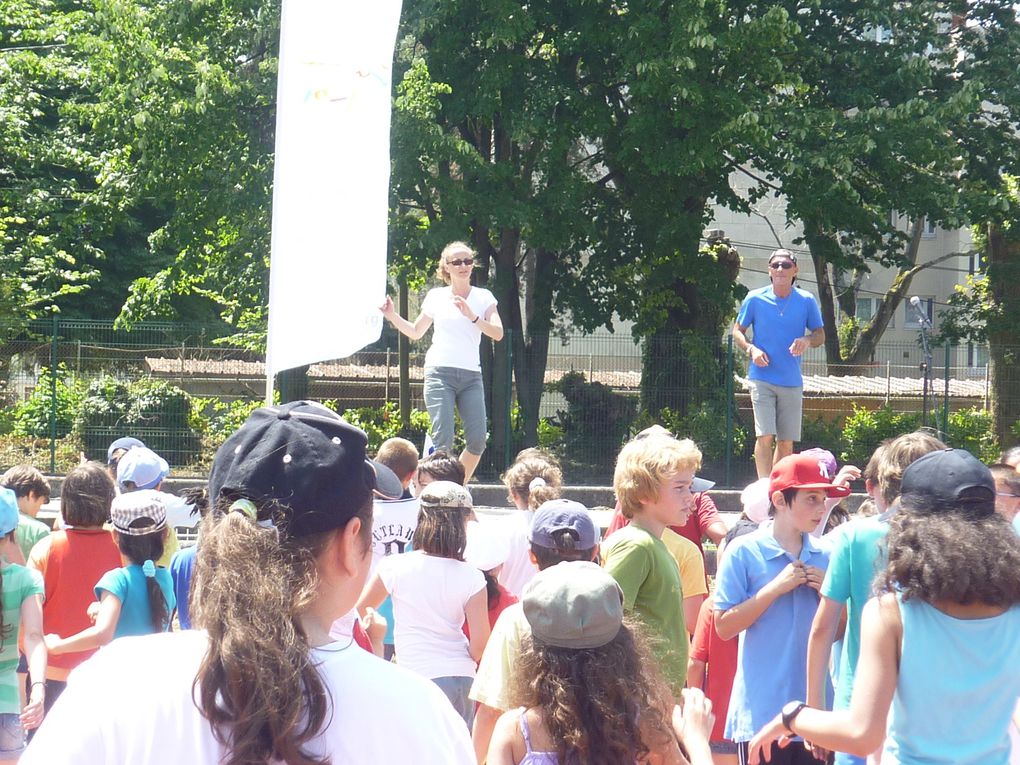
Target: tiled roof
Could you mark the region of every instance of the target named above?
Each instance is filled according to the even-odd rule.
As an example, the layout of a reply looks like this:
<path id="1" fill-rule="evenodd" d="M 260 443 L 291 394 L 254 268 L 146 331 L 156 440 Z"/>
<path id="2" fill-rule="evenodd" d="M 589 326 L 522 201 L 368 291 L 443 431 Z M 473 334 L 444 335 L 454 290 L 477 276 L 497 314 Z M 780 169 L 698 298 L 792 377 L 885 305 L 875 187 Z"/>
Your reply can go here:
<path id="1" fill-rule="evenodd" d="M 804 375 L 804 390 L 806 395 L 819 397 L 892 396 L 918 397 L 922 395 L 922 382 L 921 378 Z M 145 362 L 150 373 L 158 376 L 177 377 L 182 376 L 212 378 L 256 378 L 264 376 L 264 363 L 260 361 L 234 360 L 178 359 L 163 357 L 146 357 Z M 309 370 L 309 377 L 321 379 L 385 380 L 387 376 L 386 364 L 360 364 L 340 362 L 326 362 L 312 365 Z M 640 386 L 641 372 L 637 370 L 604 370 L 581 370 L 590 381 L 602 383 L 616 389 L 637 390 Z M 971 380 L 949 379 L 949 396 L 954 397 L 980 398 L 986 396 L 986 383 L 983 379 Z M 560 380 L 569 370 L 546 368 L 544 378 L 546 384 Z M 424 372 L 419 364 L 411 364 L 410 379 L 421 380 Z M 738 390 L 749 391 L 747 378 L 735 374 Z M 945 389 L 945 379 L 935 379 L 934 388 L 937 395 L 942 395 Z M 394 363 L 388 369 L 391 379 L 398 371 Z"/>
<path id="2" fill-rule="evenodd" d="M 806 395 L 825 397 L 877 396 L 894 396 L 918 397 L 923 395 L 923 382 L 922 378 L 804 375 L 804 391 Z M 971 380 L 949 379 L 949 396 L 954 397 L 980 398 L 985 396 L 986 384 L 984 380 Z M 935 394 L 942 396 L 945 391 L 945 379 L 937 379 L 933 381 Z M 736 376 L 738 383 L 746 393 L 749 389 L 747 378 Z"/>

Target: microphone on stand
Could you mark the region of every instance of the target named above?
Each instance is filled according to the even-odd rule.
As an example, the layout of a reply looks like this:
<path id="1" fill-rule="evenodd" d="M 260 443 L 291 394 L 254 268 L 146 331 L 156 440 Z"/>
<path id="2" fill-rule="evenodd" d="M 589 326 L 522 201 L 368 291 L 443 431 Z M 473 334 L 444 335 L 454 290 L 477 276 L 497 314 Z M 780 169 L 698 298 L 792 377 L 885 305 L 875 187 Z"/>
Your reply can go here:
<path id="1" fill-rule="evenodd" d="M 910 297 L 909 301 L 910 305 L 914 308 L 919 318 L 920 324 L 924 327 L 931 329 L 932 325 L 930 318 L 928 316 L 926 308 L 922 305 L 921 300 L 917 295 Z"/>

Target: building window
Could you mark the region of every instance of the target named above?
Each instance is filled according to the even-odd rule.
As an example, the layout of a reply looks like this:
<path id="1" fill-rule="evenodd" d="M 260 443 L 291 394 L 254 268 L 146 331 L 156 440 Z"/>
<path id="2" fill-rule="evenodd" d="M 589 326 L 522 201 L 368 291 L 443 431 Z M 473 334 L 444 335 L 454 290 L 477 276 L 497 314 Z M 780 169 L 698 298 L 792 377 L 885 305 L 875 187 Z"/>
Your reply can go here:
<path id="1" fill-rule="evenodd" d="M 922 238 L 929 239 L 936 238 L 937 234 L 937 224 L 927 219 L 924 220 L 922 228 Z"/>
<path id="2" fill-rule="evenodd" d="M 967 366 L 973 368 L 985 368 L 988 364 L 988 347 L 984 344 L 976 344 L 970 341 L 967 345 Z"/>
<path id="3" fill-rule="evenodd" d="M 978 251 L 974 251 L 969 255 L 968 272 L 971 276 L 981 272 L 983 266 L 983 258 L 982 253 Z"/>
<path id="4" fill-rule="evenodd" d="M 866 297 L 858 296 L 856 300 L 856 317 L 859 324 L 865 325 L 871 322 L 878 310 L 880 305 L 880 299 L 877 297 Z M 890 318 L 887 328 L 895 328 L 895 313 Z"/>
<path id="5" fill-rule="evenodd" d="M 920 325 L 919 318 L 916 310 L 910 303 L 908 299 L 903 302 L 904 308 L 904 329 L 919 329 Z M 935 301 L 933 296 L 921 296 L 920 301 L 921 307 L 925 312 L 929 321 L 934 322 L 934 305 Z"/>

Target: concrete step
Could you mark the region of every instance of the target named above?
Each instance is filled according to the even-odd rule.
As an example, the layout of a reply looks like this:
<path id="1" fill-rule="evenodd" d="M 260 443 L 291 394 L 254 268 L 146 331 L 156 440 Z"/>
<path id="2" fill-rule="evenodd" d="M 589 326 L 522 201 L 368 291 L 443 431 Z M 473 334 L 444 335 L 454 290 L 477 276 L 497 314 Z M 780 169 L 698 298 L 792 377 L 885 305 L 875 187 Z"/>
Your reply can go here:
<path id="1" fill-rule="evenodd" d="M 579 502 L 590 508 L 611 508 L 615 506 L 615 496 L 611 486 L 568 486 L 562 491 L 565 497 Z M 492 484 L 470 483 L 469 488 L 476 505 L 494 508 L 507 508 L 511 507 L 506 488 L 503 484 Z M 713 489 L 710 493 L 720 512 L 737 514 L 741 513 L 740 491 L 732 489 Z M 163 485 L 164 490 L 175 494 L 187 489 L 205 485 L 205 479 L 190 479 L 168 478 Z M 856 493 L 847 498 L 847 505 L 851 511 L 855 511 L 867 495 L 862 493 Z M 51 476 L 49 479 L 54 498 L 58 497 L 63 480 L 63 476 Z"/>

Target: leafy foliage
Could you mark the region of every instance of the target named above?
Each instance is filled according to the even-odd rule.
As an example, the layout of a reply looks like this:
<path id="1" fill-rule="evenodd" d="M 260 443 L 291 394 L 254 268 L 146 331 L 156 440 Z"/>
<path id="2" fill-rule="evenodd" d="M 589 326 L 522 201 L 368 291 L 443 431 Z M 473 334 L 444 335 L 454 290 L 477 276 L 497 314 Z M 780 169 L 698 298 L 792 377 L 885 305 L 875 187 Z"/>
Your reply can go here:
<path id="1" fill-rule="evenodd" d="M 137 436 L 172 465 L 187 464 L 199 454 L 201 444 L 199 435 L 194 426 L 190 396 L 180 389 L 164 381 L 148 378 L 127 382 L 106 375 L 91 382 L 76 414 L 74 429 L 81 438 L 86 454 L 94 458 L 105 458 L 106 448 L 116 438 L 127 435 Z"/>
<path id="2" fill-rule="evenodd" d="M 668 408 L 661 410 L 658 417 L 663 427 L 681 437 L 692 439 L 700 448 L 705 462 L 721 462 L 726 456 L 726 423 L 725 404 L 718 402 L 703 402 L 689 409 L 687 415 L 681 415 Z M 735 417 L 732 431 L 731 454 L 737 456 L 743 454 L 748 442 L 748 432 Z"/>
<path id="3" fill-rule="evenodd" d="M 341 414 L 349 423 L 364 430 L 368 437 L 368 450 L 374 453 L 385 440 L 392 437 L 402 437 L 422 445 L 430 426 L 429 413 L 415 409 L 411 409 L 411 425 L 410 430 L 403 428 L 397 407 L 393 402 L 388 402 L 381 407 L 368 407 L 344 410 Z"/>
<path id="4" fill-rule="evenodd" d="M 51 434 L 51 418 L 55 410 L 56 438 L 62 438 L 72 431 L 76 414 L 85 394 L 85 383 L 69 373 L 65 365 L 59 364 L 55 381 L 49 368 L 44 368 L 40 371 L 35 388 L 27 399 L 14 407 L 11 432 L 16 436 L 25 436 L 39 438 L 48 438 Z M 56 394 L 54 407 L 54 390 Z"/>
<path id="5" fill-rule="evenodd" d="M 950 412 L 948 420 L 947 443 L 955 448 L 966 449 L 987 464 L 997 462 L 1000 455 L 1000 446 L 993 427 L 992 413 L 976 407 Z"/>
<path id="6" fill-rule="evenodd" d="M 574 460 L 602 470 L 611 470 L 617 453 L 627 436 L 636 411 L 636 399 L 616 392 L 600 382 L 587 382 L 583 373 L 574 371 L 567 373 L 558 381 L 549 385 L 549 390 L 561 393 L 566 400 L 568 409 L 557 411 L 557 424 L 563 430 L 565 452 Z"/>
<path id="7" fill-rule="evenodd" d="M 843 430 L 843 439 L 844 449 L 840 456 L 840 461 L 863 468 L 881 442 L 885 439 L 916 430 L 920 425 L 920 415 L 913 412 L 896 412 L 886 404 L 872 410 L 854 405 L 852 414 L 846 418 Z"/>

